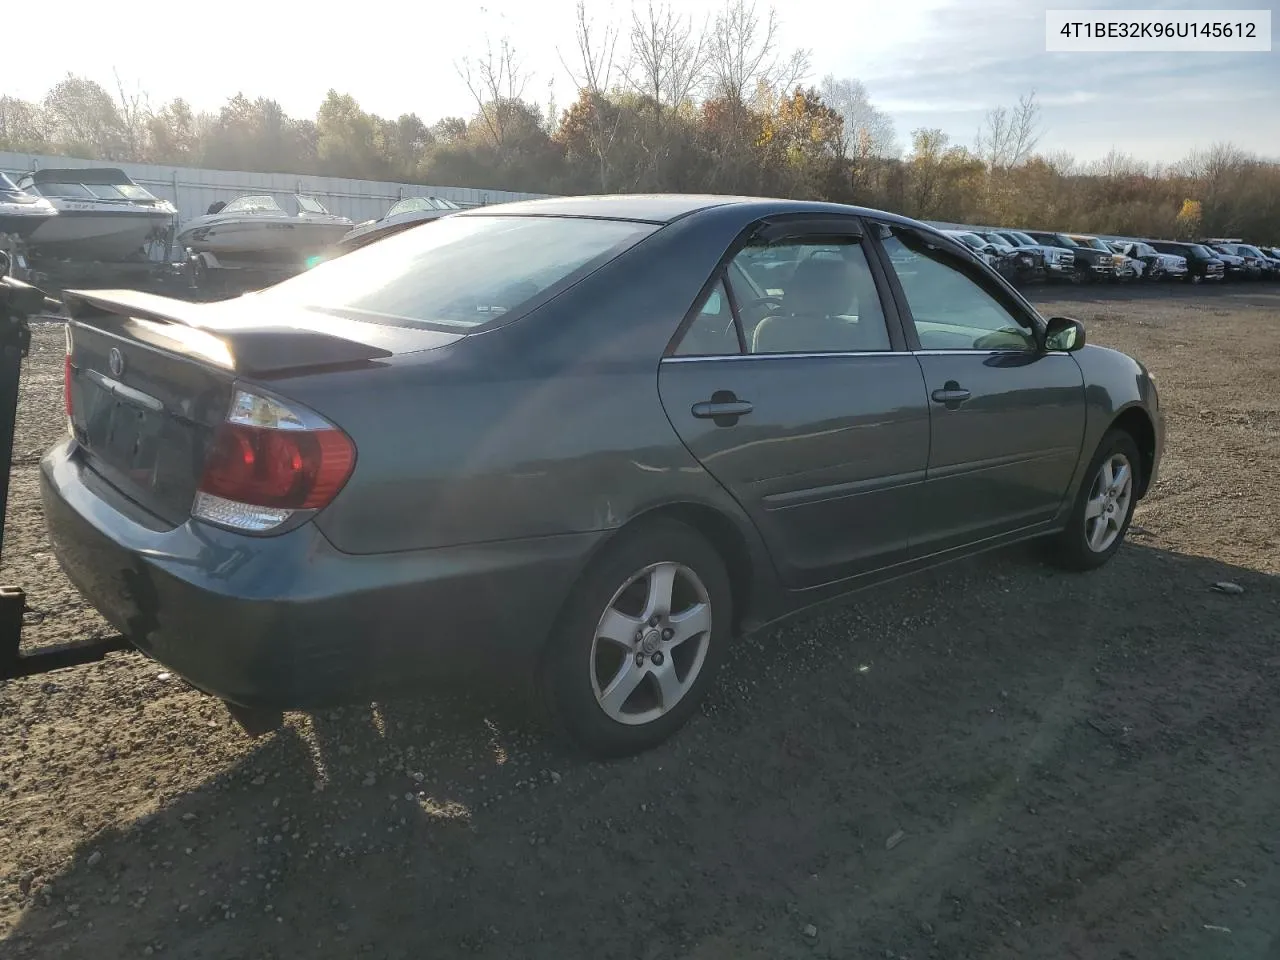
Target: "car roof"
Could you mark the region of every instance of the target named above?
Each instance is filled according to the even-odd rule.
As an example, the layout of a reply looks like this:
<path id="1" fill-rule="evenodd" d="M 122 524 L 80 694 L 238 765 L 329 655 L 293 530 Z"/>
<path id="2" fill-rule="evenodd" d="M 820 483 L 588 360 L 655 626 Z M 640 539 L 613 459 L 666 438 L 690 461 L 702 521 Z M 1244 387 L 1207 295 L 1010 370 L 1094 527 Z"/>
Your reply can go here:
<path id="1" fill-rule="evenodd" d="M 750 207 L 752 216 L 765 216 L 791 213 L 827 213 L 857 216 L 871 216 L 882 220 L 936 229 L 898 215 L 863 207 L 824 202 L 728 195 L 692 194 L 631 194 L 554 197 L 487 206 L 461 211 L 452 216 L 480 216 L 493 215 L 585 217 L 630 220 L 664 224 L 703 210 L 733 206 Z"/>

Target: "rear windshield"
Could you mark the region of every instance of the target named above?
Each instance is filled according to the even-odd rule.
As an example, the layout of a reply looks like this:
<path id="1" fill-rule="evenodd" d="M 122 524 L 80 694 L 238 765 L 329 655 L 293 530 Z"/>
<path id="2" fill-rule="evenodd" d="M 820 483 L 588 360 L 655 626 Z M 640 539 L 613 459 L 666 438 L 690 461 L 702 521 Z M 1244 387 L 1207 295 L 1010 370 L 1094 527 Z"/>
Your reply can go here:
<path id="1" fill-rule="evenodd" d="M 475 215 L 446 217 L 407 230 L 353 251 L 257 294 L 268 301 L 326 310 L 359 319 L 402 325 L 453 329 L 479 326 L 508 314 L 521 314 L 536 298 L 557 293 L 658 229 L 655 224 L 603 219 Z"/>

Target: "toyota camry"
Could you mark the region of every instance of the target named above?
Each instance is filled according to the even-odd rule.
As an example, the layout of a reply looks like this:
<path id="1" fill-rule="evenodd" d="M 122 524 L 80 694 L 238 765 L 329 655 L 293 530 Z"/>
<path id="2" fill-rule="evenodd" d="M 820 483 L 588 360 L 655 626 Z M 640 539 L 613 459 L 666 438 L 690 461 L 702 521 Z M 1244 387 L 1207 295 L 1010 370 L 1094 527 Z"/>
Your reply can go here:
<path id="1" fill-rule="evenodd" d="M 826 599 L 955 558 L 1037 537 L 1064 567 L 1087 571 L 1112 557 L 1157 473 L 1164 437 L 1156 384 L 1136 359 L 1086 342 L 1080 322 L 1044 316 L 964 245 L 925 225 L 887 213 L 832 204 L 715 196 L 567 197 L 469 210 L 382 240 L 265 290 L 221 303 L 195 304 L 123 290 L 69 293 L 65 398 L 69 434 L 42 459 L 44 513 L 57 556 L 78 589 L 138 648 L 241 713 L 314 708 L 418 689 L 437 677 L 528 678 L 553 717 L 582 745 L 598 755 L 630 753 L 659 743 L 688 720 L 740 635 Z"/>

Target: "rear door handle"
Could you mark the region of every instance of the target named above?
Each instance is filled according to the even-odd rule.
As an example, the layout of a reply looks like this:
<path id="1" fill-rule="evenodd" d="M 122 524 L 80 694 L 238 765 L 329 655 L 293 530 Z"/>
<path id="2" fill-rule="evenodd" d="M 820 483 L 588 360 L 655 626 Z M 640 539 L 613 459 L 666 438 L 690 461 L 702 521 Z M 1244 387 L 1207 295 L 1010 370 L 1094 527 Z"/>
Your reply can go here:
<path id="1" fill-rule="evenodd" d="M 731 427 L 737 424 L 740 417 L 749 414 L 753 411 L 753 403 L 738 398 L 732 390 L 723 389 L 714 391 L 709 400 L 694 403 L 691 409 L 692 416 L 699 419 L 711 419 L 717 427 Z"/>
<path id="2" fill-rule="evenodd" d="M 952 381 L 947 384 L 944 388 L 933 391 L 931 395 L 935 402 L 949 405 L 962 403 L 971 398 L 971 392 Z"/>
<path id="3" fill-rule="evenodd" d="M 735 418 L 743 416 L 752 412 L 754 408 L 752 403 L 742 400 L 733 400 L 731 401 L 704 401 L 696 403 L 692 406 L 691 411 L 693 416 L 700 419 Z"/>

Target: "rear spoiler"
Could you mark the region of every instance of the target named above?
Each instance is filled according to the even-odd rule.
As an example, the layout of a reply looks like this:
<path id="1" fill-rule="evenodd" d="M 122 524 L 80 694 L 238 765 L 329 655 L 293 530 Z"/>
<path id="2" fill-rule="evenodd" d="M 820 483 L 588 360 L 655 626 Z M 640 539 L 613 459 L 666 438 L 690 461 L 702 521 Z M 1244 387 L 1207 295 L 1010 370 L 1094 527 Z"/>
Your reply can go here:
<path id="1" fill-rule="evenodd" d="M 210 310 L 223 304 L 196 303 L 130 290 L 65 291 L 62 299 L 71 318 L 78 321 L 120 321 L 113 325 L 132 337 L 176 353 L 197 354 L 204 361 L 243 375 L 276 374 L 300 369 L 354 364 L 393 357 L 393 351 L 318 331 L 275 324 L 229 326 L 223 313 L 215 319 Z M 130 322 L 138 320 L 176 326 L 172 342 L 154 343 L 156 338 Z"/>

